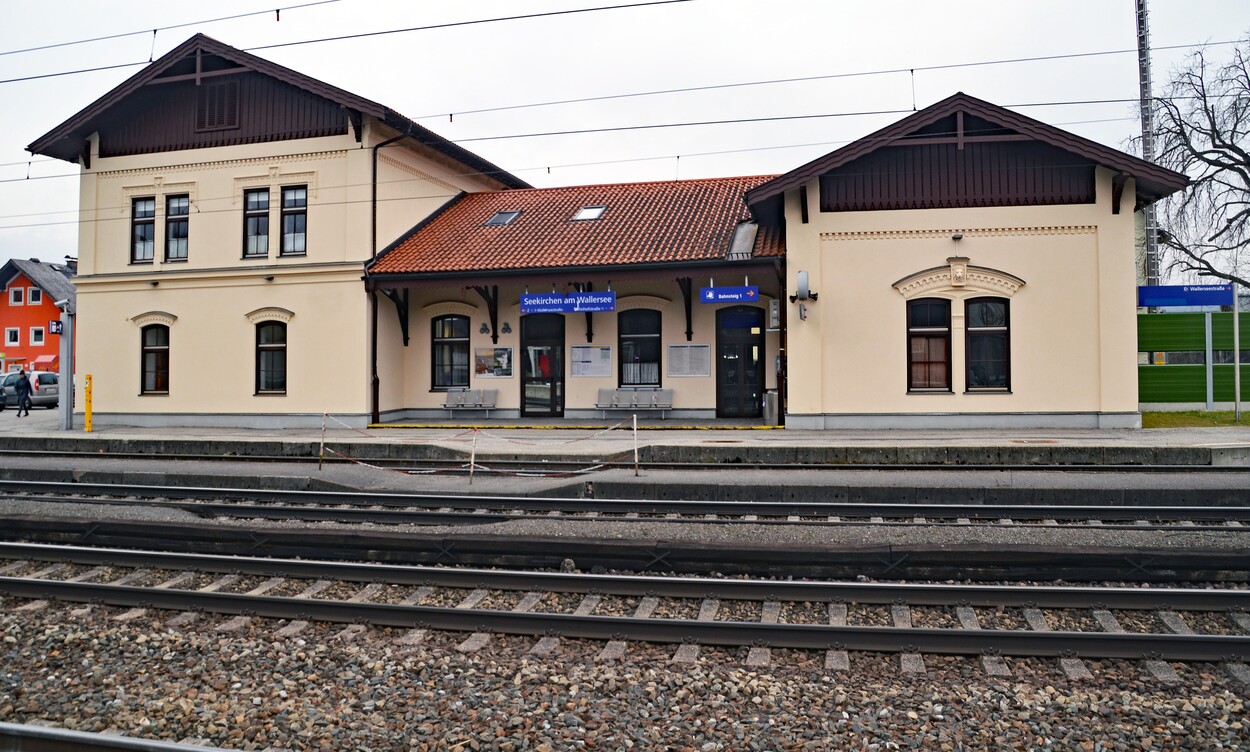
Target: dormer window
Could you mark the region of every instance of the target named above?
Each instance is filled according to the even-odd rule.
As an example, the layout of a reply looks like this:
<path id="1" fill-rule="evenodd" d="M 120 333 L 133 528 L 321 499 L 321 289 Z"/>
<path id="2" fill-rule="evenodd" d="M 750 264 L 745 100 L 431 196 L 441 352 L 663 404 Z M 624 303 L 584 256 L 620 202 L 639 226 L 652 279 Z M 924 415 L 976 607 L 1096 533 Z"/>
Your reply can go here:
<path id="1" fill-rule="evenodd" d="M 522 212 L 520 211 L 497 211 L 485 224 L 485 226 L 502 226 L 511 224 Z"/>
<path id="2" fill-rule="evenodd" d="M 599 219 L 608 207 L 600 205 L 601 206 L 590 206 L 584 207 L 573 217 L 574 221 L 586 221 Z"/>

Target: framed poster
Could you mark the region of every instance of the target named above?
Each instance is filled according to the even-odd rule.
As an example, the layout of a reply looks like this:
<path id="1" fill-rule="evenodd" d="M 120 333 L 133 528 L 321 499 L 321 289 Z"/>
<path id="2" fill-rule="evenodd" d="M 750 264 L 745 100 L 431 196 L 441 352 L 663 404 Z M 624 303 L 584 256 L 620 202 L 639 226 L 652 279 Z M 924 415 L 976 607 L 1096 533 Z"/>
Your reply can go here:
<path id="1" fill-rule="evenodd" d="M 706 377 L 711 375 L 711 347 L 707 344 L 699 344 L 681 345 L 671 344 L 668 348 L 668 376 L 673 377 Z"/>
<path id="2" fill-rule="evenodd" d="M 570 376 L 575 377 L 608 377 L 612 376 L 611 346 L 570 346 Z"/>
<path id="3" fill-rule="evenodd" d="M 509 378 L 513 376 L 512 347 L 489 347 L 487 348 L 475 348 L 474 367 L 474 374 L 476 378 Z"/>

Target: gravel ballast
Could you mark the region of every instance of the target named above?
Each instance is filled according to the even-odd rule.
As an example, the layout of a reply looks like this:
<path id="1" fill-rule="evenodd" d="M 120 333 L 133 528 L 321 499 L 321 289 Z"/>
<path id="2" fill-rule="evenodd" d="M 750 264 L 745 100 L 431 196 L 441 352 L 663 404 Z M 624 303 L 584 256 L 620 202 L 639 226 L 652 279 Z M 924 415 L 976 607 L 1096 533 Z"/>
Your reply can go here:
<path id="1" fill-rule="evenodd" d="M 399 645 L 400 631 L 312 624 L 293 637 L 276 636 L 285 622 L 255 619 L 240 632 L 224 634 L 214 630 L 223 618 L 203 615 L 188 627 L 164 626 L 168 613 L 156 612 L 129 622 L 114 621 L 117 609 L 55 605 L 36 611 L 14 610 L 22 601 L 0 598 L 0 720 L 170 740 L 203 739 L 217 746 L 246 750 L 513 750 L 622 749 L 733 750 L 935 749 L 1190 750 L 1241 749 L 1250 744 L 1245 705 L 1246 686 L 1229 679 L 1216 664 L 1176 665 L 1182 682 L 1165 685 L 1133 661 L 1086 662 L 1095 678 L 1070 682 L 1052 659 L 1008 659 L 1012 677 L 989 678 L 975 659 L 926 656 L 926 673 L 910 676 L 898 671 L 898 656 L 852 652 L 850 672 L 826 672 L 823 654 L 775 650 L 770 669 L 747 669 L 745 649 L 703 649 L 696 664 L 668 664 L 677 647 L 630 644 L 620 662 L 597 662 L 603 644 L 564 639 L 549 657 L 528 657 L 535 638 L 494 637 L 489 648 L 468 654 L 455 650 L 466 634 L 432 633 L 418 646 Z"/>

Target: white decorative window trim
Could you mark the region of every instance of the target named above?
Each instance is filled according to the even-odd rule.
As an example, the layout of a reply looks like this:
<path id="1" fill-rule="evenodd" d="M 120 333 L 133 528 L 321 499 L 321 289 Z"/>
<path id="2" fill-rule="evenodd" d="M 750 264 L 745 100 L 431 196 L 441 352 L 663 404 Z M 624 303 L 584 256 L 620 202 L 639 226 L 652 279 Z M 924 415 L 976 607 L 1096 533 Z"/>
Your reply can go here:
<path id="1" fill-rule="evenodd" d="M 135 316 L 130 319 L 137 327 L 144 327 L 153 324 L 159 324 L 170 327 L 174 324 L 178 317 L 171 313 L 163 311 L 150 311 Z"/>
<path id="2" fill-rule="evenodd" d="M 948 257 L 947 265 L 923 270 L 899 280 L 892 285 L 905 299 L 942 292 L 958 296 L 962 293 L 991 293 L 1009 298 L 1025 283 L 1022 279 L 996 269 L 970 265 L 968 257 Z"/>
<path id="3" fill-rule="evenodd" d="M 245 315 L 249 322 L 253 324 L 257 324 L 267 321 L 280 321 L 288 324 L 295 314 L 291 311 L 280 307 L 264 307 L 253 311 Z"/>
<path id="4" fill-rule="evenodd" d="M 133 198 L 152 196 L 157 197 L 168 195 L 188 195 L 190 203 L 194 206 L 198 196 L 196 183 L 192 181 L 166 183 L 162 177 L 156 175 L 150 184 L 125 186 L 121 189 L 124 200 L 119 208 L 120 214 L 129 215 Z M 158 200 L 155 208 L 157 217 L 163 217 L 165 212 L 165 202 Z"/>
<path id="5" fill-rule="evenodd" d="M 38 287 L 28 287 L 26 295 L 27 305 L 40 305 L 43 301 L 42 289 Z"/>
<path id="6" fill-rule="evenodd" d="M 31 327 L 29 333 L 29 346 L 36 347 L 44 345 L 46 338 L 45 327 Z"/>
<path id="7" fill-rule="evenodd" d="M 654 309 L 663 311 L 667 311 L 671 304 L 671 300 L 658 296 L 637 294 L 617 298 L 616 308 L 617 312 L 638 309 Z"/>
<path id="8" fill-rule="evenodd" d="M 310 202 L 317 197 L 317 171 L 309 171 L 282 173 L 279 167 L 271 166 L 266 174 L 235 178 L 231 201 L 235 205 L 240 205 L 244 189 L 261 188 L 273 188 L 282 186 L 305 185 L 307 189 Z M 274 202 L 271 197 L 270 207 L 274 209 Z M 281 197 L 277 196 L 279 203 Z"/>
<path id="9" fill-rule="evenodd" d="M 441 301 L 434 303 L 428 304 L 421 309 L 423 314 L 432 319 L 440 316 L 449 315 L 462 315 L 470 318 L 481 311 L 475 306 L 466 302 L 456 301 Z"/>
<path id="10" fill-rule="evenodd" d="M 16 327 L 10 327 L 5 329 L 5 346 L 20 346 L 20 328 Z"/>
<path id="11" fill-rule="evenodd" d="M 13 306 L 20 305 L 25 305 L 25 288 L 16 286 L 9 288 L 9 305 Z"/>

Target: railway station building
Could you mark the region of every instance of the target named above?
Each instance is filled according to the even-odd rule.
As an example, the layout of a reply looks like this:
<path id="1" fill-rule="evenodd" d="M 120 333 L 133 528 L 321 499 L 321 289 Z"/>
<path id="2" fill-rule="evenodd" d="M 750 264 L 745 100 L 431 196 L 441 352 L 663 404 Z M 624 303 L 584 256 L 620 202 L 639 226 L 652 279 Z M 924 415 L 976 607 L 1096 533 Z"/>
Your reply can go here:
<path id="1" fill-rule="evenodd" d="M 784 175 L 538 189 L 385 107 L 198 34 L 33 143 L 29 150 L 79 164 L 81 170 L 77 302 L 78 374 L 92 374 L 94 419 L 99 424 L 193 426 L 314 426 L 327 414 L 346 425 L 425 420 L 478 409 L 477 419 L 647 416 L 751 421 L 774 416 L 788 427 L 1137 426 L 1134 210 L 1185 186 L 1184 176 L 961 93 Z"/>

